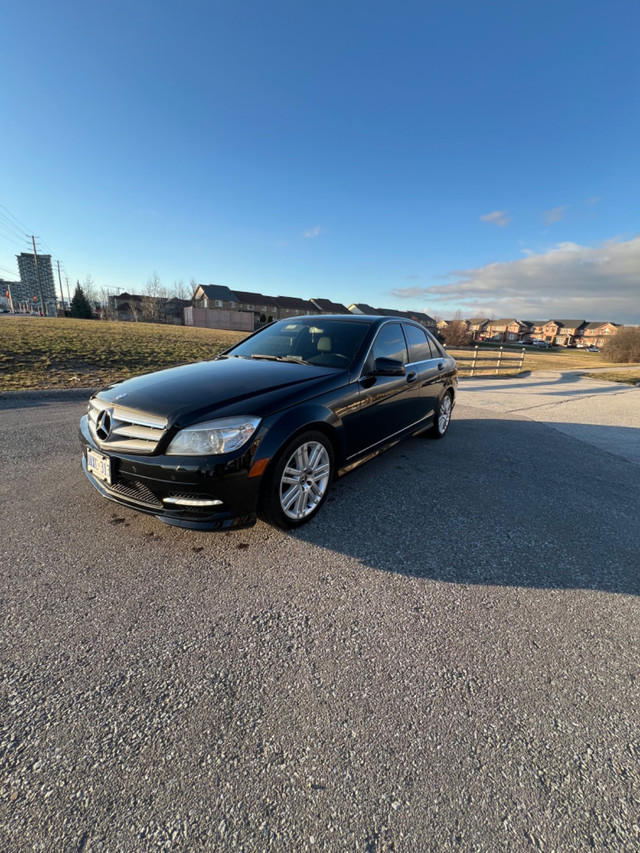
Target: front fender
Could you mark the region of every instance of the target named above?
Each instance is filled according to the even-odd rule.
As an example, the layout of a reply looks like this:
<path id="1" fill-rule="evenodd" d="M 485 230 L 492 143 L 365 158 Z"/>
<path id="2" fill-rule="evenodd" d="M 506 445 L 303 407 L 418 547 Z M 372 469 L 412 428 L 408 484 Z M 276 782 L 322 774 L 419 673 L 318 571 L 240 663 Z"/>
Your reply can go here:
<path id="1" fill-rule="evenodd" d="M 266 419 L 262 425 L 259 445 L 254 458 L 254 465 L 259 461 L 268 460 L 268 464 L 277 454 L 280 449 L 296 434 L 309 430 L 318 429 L 326 433 L 331 439 L 336 452 L 336 462 L 339 463 L 346 453 L 346 443 L 341 417 L 331 409 L 321 404 L 312 402 L 274 415 Z"/>

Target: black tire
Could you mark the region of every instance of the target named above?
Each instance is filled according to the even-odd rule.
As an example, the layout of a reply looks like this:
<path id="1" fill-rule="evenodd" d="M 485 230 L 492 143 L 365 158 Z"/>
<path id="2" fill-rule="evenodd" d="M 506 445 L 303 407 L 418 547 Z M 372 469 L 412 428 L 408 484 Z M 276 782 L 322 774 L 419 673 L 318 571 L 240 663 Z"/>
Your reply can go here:
<path id="1" fill-rule="evenodd" d="M 335 466 L 333 448 L 329 439 L 320 431 L 310 431 L 297 436 L 281 449 L 271 469 L 267 472 L 260 496 L 259 513 L 268 522 L 283 529 L 296 528 L 309 521 L 316 515 L 325 500 L 334 475 Z"/>
<path id="2" fill-rule="evenodd" d="M 453 399 L 451 394 L 448 390 L 440 400 L 435 415 L 434 423 L 428 431 L 427 436 L 434 439 L 443 439 L 447 432 L 450 424 L 453 403 Z"/>

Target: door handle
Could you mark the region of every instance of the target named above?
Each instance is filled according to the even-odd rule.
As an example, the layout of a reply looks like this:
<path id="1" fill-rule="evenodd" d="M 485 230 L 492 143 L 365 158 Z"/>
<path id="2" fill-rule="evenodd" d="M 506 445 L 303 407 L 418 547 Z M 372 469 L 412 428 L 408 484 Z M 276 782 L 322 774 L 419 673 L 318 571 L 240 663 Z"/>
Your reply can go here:
<path id="1" fill-rule="evenodd" d="M 407 382 L 413 382 L 416 380 L 417 376 L 418 375 L 416 371 L 413 371 L 408 374 L 407 375 Z"/>
<path id="2" fill-rule="evenodd" d="M 442 370 L 444 368 L 444 364 L 443 362 L 439 362 L 437 366 L 438 368 L 438 370 Z"/>

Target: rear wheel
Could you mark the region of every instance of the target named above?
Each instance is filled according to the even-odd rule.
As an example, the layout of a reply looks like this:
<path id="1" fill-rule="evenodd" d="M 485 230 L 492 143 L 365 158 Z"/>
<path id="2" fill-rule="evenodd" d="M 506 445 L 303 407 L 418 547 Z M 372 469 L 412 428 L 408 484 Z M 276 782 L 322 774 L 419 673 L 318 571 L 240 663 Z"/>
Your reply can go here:
<path id="1" fill-rule="evenodd" d="M 334 452 L 329 440 L 322 432 L 310 431 L 296 437 L 283 448 L 276 461 L 263 486 L 260 502 L 261 515 L 269 522 L 284 529 L 295 528 L 305 523 L 315 516 L 325 499 L 334 473 Z"/>
<path id="2" fill-rule="evenodd" d="M 431 438 L 440 439 L 446 435 L 450 423 L 453 405 L 453 400 L 450 392 L 446 392 L 440 401 L 436 412 L 436 416 L 433 425 L 427 433 Z"/>

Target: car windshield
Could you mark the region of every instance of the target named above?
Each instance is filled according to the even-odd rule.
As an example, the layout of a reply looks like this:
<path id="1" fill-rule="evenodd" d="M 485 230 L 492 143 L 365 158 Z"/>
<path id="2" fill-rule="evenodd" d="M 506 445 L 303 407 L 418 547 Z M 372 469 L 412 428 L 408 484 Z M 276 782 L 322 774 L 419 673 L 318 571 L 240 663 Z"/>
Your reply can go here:
<path id="1" fill-rule="evenodd" d="M 334 368 L 345 368 L 351 365 L 359 351 L 369 328 L 369 323 L 317 317 L 317 319 L 280 321 L 272 325 L 226 352 L 225 356 L 247 358 L 281 360 Z"/>

